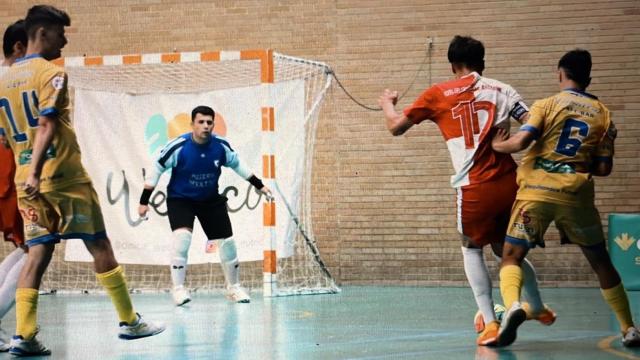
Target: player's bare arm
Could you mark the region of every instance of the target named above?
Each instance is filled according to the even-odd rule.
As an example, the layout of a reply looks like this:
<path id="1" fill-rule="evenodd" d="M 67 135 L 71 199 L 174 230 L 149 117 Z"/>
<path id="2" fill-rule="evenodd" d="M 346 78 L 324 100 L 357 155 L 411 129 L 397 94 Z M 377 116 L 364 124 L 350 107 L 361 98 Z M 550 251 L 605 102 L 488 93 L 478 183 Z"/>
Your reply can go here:
<path id="1" fill-rule="evenodd" d="M 615 152 L 615 148 L 614 143 L 617 136 L 617 131 L 615 127 L 612 122 L 612 124 L 607 133 L 599 145 L 596 151 L 598 152 L 602 152 L 612 155 L 605 157 L 595 157 L 595 158 L 592 164 L 590 172 L 596 176 L 607 176 L 611 173 L 613 166 L 613 156 Z"/>
<path id="2" fill-rule="evenodd" d="M 398 99 L 398 92 L 385 89 L 383 93 L 378 99 L 378 103 L 381 107 L 386 120 L 386 126 L 392 135 L 397 136 L 404 134 L 407 130 L 413 126 L 413 124 L 403 113 L 399 113 L 394 109 Z"/>
<path id="3" fill-rule="evenodd" d="M 51 146 L 55 132 L 57 128 L 57 118 L 41 115 L 38 120 L 38 127 L 35 136 L 29 174 L 25 182 L 24 189 L 26 193 L 29 197 L 33 197 L 38 194 L 40 185 L 40 177 L 44 163 L 46 150 Z"/>
<path id="4" fill-rule="evenodd" d="M 510 137 L 509 131 L 504 129 L 498 129 L 495 135 L 492 140 L 492 146 L 495 151 L 503 153 L 515 153 L 525 149 L 529 146 L 534 139 L 534 135 L 530 132 L 526 131 L 519 131 L 514 135 Z"/>

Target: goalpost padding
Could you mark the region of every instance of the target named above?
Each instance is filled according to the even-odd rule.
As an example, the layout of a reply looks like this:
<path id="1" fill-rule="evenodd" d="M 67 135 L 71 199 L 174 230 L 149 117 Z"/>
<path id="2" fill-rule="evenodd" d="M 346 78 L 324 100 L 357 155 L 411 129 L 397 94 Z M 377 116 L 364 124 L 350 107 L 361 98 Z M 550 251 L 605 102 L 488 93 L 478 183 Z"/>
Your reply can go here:
<path id="1" fill-rule="evenodd" d="M 73 98 L 73 90 L 104 91 L 126 94 L 180 94 L 230 89 L 240 90 L 257 86 L 263 89 L 257 103 L 245 106 L 260 106 L 260 128 L 264 139 L 261 143 L 262 169 L 254 168 L 257 174 L 261 173 L 267 185 L 277 194 L 275 202 L 263 202 L 262 217 L 264 250 L 262 262 L 242 263 L 241 280 L 244 285 L 253 289 L 262 288 L 265 296 L 277 296 L 299 294 L 334 293 L 339 291 L 322 260 L 315 242 L 311 221 L 311 168 L 317 120 L 325 94 L 331 83 L 330 70 L 326 64 L 274 53 L 270 50 L 250 50 L 248 51 L 192 52 L 157 54 L 65 58 L 54 61 L 65 68 L 69 75 L 69 83 Z M 295 81 L 304 82 L 304 117 L 299 119 L 304 125 L 304 161 L 300 175 L 298 199 L 285 199 L 278 183 L 278 171 L 281 167 L 277 150 L 277 136 L 288 130 L 278 126 L 279 115 L 273 106 L 279 96 L 274 85 Z M 86 291 L 99 290 L 91 264 L 62 261 L 62 248 L 55 253 L 53 263 L 45 277 L 43 288 L 54 290 Z M 125 265 L 130 288 L 142 290 L 161 290 L 170 288 L 169 266 L 132 265 Z M 218 264 L 189 265 L 186 285 L 193 289 L 217 289 L 223 287 L 223 278 Z M 293 229 L 291 238 L 276 237 L 275 227 L 284 222 Z M 280 257 L 277 252 L 278 242 L 292 242 L 292 256 Z M 141 235 L 132 228 L 130 241 Z M 137 194 L 133 193 L 131 202 L 137 202 Z M 102 207 L 111 206 L 103 202 Z"/>

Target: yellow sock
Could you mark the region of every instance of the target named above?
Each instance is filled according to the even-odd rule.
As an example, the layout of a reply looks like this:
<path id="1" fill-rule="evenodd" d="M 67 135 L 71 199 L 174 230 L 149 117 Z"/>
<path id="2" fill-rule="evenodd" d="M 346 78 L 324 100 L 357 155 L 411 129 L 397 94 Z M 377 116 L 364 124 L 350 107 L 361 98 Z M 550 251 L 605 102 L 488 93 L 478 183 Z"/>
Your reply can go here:
<path id="1" fill-rule="evenodd" d="M 510 309 L 513 303 L 520 300 L 520 296 L 523 280 L 522 269 L 516 265 L 508 265 L 501 268 L 499 276 L 500 278 L 500 288 L 502 297 L 506 308 Z"/>
<path id="2" fill-rule="evenodd" d="M 37 321 L 38 289 L 28 288 L 18 288 L 16 291 L 16 335 L 19 335 L 28 340 L 34 337 L 36 333 Z"/>
<path id="3" fill-rule="evenodd" d="M 104 273 L 95 274 L 96 276 L 109 295 L 117 311 L 120 321 L 130 324 L 134 323 L 137 319 L 136 313 L 134 311 L 127 287 L 123 269 L 118 265 L 117 267 Z"/>
<path id="4" fill-rule="evenodd" d="M 630 327 L 634 326 L 627 295 L 625 291 L 622 282 L 618 285 L 609 289 L 600 289 L 605 300 L 614 312 L 623 332 L 627 330 Z"/>

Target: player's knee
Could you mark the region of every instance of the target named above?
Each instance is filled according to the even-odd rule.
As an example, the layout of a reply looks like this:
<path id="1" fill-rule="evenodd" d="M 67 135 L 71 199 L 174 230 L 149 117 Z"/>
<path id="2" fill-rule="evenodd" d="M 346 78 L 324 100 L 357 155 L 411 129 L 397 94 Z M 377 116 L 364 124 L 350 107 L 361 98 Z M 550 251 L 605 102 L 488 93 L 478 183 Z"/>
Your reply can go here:
<path id="1" fill-rule="evenodd" d="M 234 239 L 232 238 L 226 238 L 221 240 L 220 241 L 219 250 L 220 259 L 225 262 L 237 261 L 237 251 Z"/>
<path id="2" fill-rule="evenodd" d="M 178 257 L 186 259 L 188 255 L 189 248 L 191 243 L 192 235 L 191 231 L 184 229 L 178 229 L 173 232 L 173 241 L 174 257 Z"/>

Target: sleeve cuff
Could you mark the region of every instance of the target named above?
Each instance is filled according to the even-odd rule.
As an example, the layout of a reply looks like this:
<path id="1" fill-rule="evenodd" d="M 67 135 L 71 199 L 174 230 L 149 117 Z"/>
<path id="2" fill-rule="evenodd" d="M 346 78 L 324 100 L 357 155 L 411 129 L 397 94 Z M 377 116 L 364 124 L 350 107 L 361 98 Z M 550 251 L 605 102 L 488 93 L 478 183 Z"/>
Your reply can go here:
<path id="1" fill-rule="evenodd" d="M 42 116 L 53 117 L 57 116 L 59 113 L 59 112 L 56 108 L 52 107 L 48 108 L 46 108 L 39 112 L 41 113 L 38 113 Z"/>
<path id="2" fill-rule="evenodd" d="M 520 131 L 526 131 L 532 133 L 534 137 L 534 140 L 539 138 L 540 133 L 538 129 L 533 126 L 524 124 L 520 127 Z"/>
<path id="3" fill-rule="evenodd" d="M 599 162 L 610 164 L 613 162 L 613 158 L 609 156 L 595 156 L 593 159 L 594 161 Z"/>

